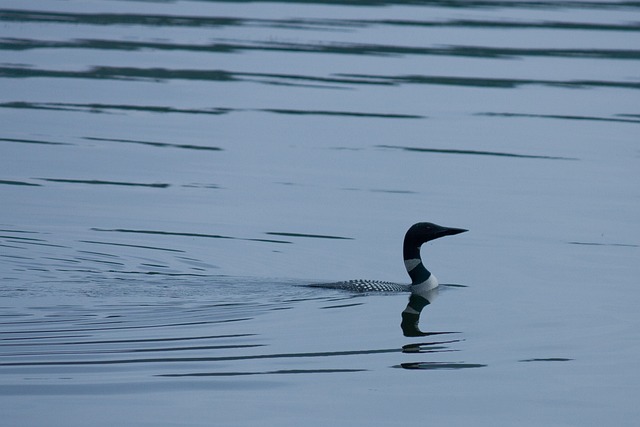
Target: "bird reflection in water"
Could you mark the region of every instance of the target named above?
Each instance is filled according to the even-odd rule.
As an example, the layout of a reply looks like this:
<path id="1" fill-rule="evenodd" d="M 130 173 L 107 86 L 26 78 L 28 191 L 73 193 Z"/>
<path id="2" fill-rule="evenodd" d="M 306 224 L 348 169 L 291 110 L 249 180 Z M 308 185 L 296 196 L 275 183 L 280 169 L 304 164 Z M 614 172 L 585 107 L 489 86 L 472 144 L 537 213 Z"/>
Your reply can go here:
<path id="1" fill-rule="evenodd" d="M 422 332 L 419 328 L 419 322 L 421 313 L 424 308 L 425 307 L 433 302 L 438 295 L 439 288 L 437 287 L 424 293 L 419 294 L 414 292 L 411 293 L 408 304 L 402 313 L 402 319 L 401 326 L 404 336 L 409 337 L 417 337 L 431 335 L 430 333 Z"/>
<path id="2" fill-rule="evenodd" d="M 402 313 L 402 319 L 401 326 L 404 336 L 409 337 L 422 337 L 436 335 L 455 334 L 459 332 L 422 332 L 419 327 L 420 316 L 424 308 L 435 300 L 438 295 L 439 286 L 426 292 L 416 293 L 412 292 L 409 298 L 409 301 Z M 482 364 L 458 362 L 406 362 L 397 366 L 404 369 L 423 370 L 454 369 L 477 368 L 487 366 Z M 450 349 L 447 345 L 462 341 L 457 339 L 407 344 L 402 347 L 402 353 L 431 353 L 454 352 L 459 350 Z"/>

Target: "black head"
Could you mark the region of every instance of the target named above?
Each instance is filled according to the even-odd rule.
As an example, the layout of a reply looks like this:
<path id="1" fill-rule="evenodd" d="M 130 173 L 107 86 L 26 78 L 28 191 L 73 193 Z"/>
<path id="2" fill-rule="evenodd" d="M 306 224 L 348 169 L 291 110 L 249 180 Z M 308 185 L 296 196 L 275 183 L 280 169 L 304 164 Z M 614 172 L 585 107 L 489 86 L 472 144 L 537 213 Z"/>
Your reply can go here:
<path id="1" fill-rule="evenodd" d="M 410 227 L 405 236 L 405 248 L 407 245 L 411 246 L 418 247 L 427 242 L 433 240 L 446 236 L 454 235 L 468 231 L 465 229 L 444 227 L 436 224 L 425 222 L 417 223 Z"/>

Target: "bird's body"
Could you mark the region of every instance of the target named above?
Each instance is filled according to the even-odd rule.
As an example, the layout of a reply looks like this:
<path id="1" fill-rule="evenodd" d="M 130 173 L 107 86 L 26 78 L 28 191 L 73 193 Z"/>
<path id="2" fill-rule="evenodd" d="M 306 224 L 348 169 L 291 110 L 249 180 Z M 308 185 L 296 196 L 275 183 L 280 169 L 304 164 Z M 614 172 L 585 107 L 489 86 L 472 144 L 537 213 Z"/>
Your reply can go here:
<path id="1" fill-rule="evenodd" d="M 411 292 L 410 285 L 376 280 L 356 279 L 352 280 L 329 283 L 310 284 L 309 287 L 315 287 L 336 289 L 354 292 L 370 293 L 371 292 Z"/>

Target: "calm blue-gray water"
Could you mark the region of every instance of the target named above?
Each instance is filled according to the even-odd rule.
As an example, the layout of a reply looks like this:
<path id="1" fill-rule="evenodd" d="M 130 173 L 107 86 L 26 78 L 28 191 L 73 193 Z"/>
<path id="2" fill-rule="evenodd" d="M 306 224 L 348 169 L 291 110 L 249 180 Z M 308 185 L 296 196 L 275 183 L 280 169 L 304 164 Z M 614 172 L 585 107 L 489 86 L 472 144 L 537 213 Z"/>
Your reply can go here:
<path id="1" fill-rule="evenodd" d="M 3 0 L 0 4 L 0 410 L 3 426 L 386 426 L 412 423 L 454 426 L 636 426 L 640 420 L 640 339 L 640 3 L 627 1 L 555 0 L 525 1 L 353 1 Z M 470 231 L 428 243 L 422 250 L 425 263 L 446 286 L 421 315 L 421 330 L 447 333 L 415 338 L 404 337 L 399 322 L 408 294 L 360 294 L 303 286 L 315 282 L 363 278 L 408 282 L 402 259 L 402 237 L 408 226 L 423 220 Z"/>

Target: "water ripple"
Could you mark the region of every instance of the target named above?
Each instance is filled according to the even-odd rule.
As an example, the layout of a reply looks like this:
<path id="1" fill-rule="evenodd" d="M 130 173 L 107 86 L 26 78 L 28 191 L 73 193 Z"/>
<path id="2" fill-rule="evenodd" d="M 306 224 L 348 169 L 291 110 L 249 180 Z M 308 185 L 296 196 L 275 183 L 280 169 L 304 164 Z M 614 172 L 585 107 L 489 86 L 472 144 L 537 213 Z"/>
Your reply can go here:
<path id="1" fill-rule="evenodd" d="M 579 160 L 575 158 L 553 156 L 531 155 L 511 153 L 473 150 L 449 149 L 414 147 L 396 146 L 384 145 L 378 145 L 377 147 L 389 149 L 396 149 L 413 152 L 435 153 L 448 154 L 473 155 L 487 156 L 506 157 L 516 158 L 539 159 L 562 160 Z"/>
<path id="2" fill-rule="evenodd" d="M 315 85 L 325 88 L 360 85 L 395 86 L 412 84 L 511 89 L 529 85 L 546 86 L 576 89 L 601 88 L 640 89 L 640 82 L 630 81 L 596 80 L 555 80 L 508 78 L 413 75 L 401 75 L 391 76 L 367 74 L 340 73 L 327 76 L 316 76 L 296 74 L 243 72 L 223 70 L 173 69 L 159 67 L 151 68 L 99 66 L 83 71 L 37 69 L 28 67 L 5 66 L 0 68 L 0 77 L 11 78 L 34 78 L 38 77 L 87 79 L 164 81 L 177 80 L 212 81 L 220 82 L 249 81 L 266 84 L 279 84 L 311 87 Z"/>
<path id="3" fill-rule="evenodd" d="M 323 239 L 327 239 L 348 240 L 353 240 L 353 238 L 348 237 L 328 235 L 310 234 L 303 233 L 283 232 L 267 232 L 264 234 L 271 235 L 290 237 L 316 238 Z"/>
<path id="4" fill-rule="evenodd" d="M 250 238 L 242 238 L 222 235 L 202 233 L 182 232 L 175 232 L 156 230 L 144 230 L 122 229 L 110 229 L 92 228 L 93 231 L 127 233 L 146 234 L 150 234 L 168 236 L 197 237 L 219 239 L 230 239 L 252 241 L 272 243 L 283 243 L 288 244 L 292 242 L 287 241 L 270 239 Z"/>
<path id="5" fill-rule="evenodd" d="M 26 186 L 42 186 L 39 184 L 31 183 L 22 181 L 6 180 L 0 180 L 0 185 L 7 185 Z"/>
<path id="6" fill-rule="evenodd" d="M 139 187 L 162 188 L 168 188 L 171 184 L 163 183 L 138 183 L 118 181 L 90 180 L 71 179 L 53 178 L 38 178 L 38 179 L 49 182 L 60 183 L 80 184 L 97 185 L 111 185 L 116 186 Z"/>
<path id="7" fill-rule="evenodd" d="M 7 142 L 19 143 L 28 144 L 51 145 L 72 145 L 74 144 L 59 142 L 39 140 L 27 139 L 5 138 L 0 138 L 0 141 Z M 2 104 L 0 104 L 0 106 L 5 106 Z"/>
<path id="8" fill-rule="evenodd" d="M 223 107 L 201 109 L 191 108 L 187 109 L 162 106 L 153 106 L 133 105 L 61 103 L 16 101 L 0 103 L 0 108 L 83 112 L 92 114 L 99 113 L 108 113 L 112 111 L 124 112 L 139 111 L 150 113 L 171 114 L 191 114 L 220 115 L 243 112 L 259 112 L 286 115 L 303 116 L 322 116 L 356 118 L 397 119 L 422 119 L 426 116 L 413 114 L 381 113 L 350 111 L 315 110 L 289 109 L 264 108 L 260 109 L 254 108 L 241 109 L 237 108 L 221 108 Z M 158 147 L 168 147 L 200 150 L 223 151 L 221 147 L 214 147 L 130 140 L 92 137 L 83 137 L 87 140 L 119 142 L 146 145 Z M 10 139 L 0 139 L 9 142 L 23 142 L 42 143 L 46 142 Z"/>
<path id="9" fill-rule="evenodd" d="M 266 19 L 240 17 L 204 16 L 128 13 L 84 13 L 37 11 L 13 9 L 0 9 L 0 20 L 8 22 L 25 22 L 88 25 L 114 25 L 165 27 L 215 28 L 230 27 L 263 27 L 272 28 L 328 30 L 338 31 L 375 25 L 467 28 L 526 28 L 566 30 L 619 31 L 639 31 L 640 27 L 637 23 L 619 24 L 610 24 L 562 21 L 529 21 L 478 19 L 411 20 L 407 19 L 350 19 L 304 18 Z M 461 8 L 506 8 L 543 9 L 547 8 L 636 10 L 640 8 L 637 2 L 624 1 L 620 2 L 541 1 L 523 2 L 501 1 L 438 1 L 434 0 L 386 1 L 376 1 L 340 2 L 344 5 L 374 6 L 406 4 Z M 311 3 L 336 5 L 333 1 L 318 1 L 291 1 L 287 3 Z"/>
<path id="10" fill-rule="evenodd" d="M 176 148 L 193 150 L 208 151 L 222 151 L 223 149 L 219 147 L 211 146 L 204 146 L 188 144 L 178 144 L 158 142 L 123 139 L 104 138 L 94 137 L 83 137 L 83 139 L 93 141 L 117 142 L 119 143 L 136 144 L 149 146 L 163 148 Z"/>
<path id="11" fill-rule="evenodd" d="M 427 47 L 337 42 L 305 42 L 222 40 L 207 44 L 186 44 L 162 42 L 82 39 L 76 39 L 68 41 L 55 41 L 28 39 L 0 38 L 0 50 L 61 49 L 111 50 L 124 51 L 152 50 L 167 51 L 184 51 L 214 53 L 237 53 L 245 51 L 272 51 L 276 52 L 351 55 L 390 56 L 419 55 L 503 59 L 510 59 L 528 57 L 584 58 L 615 60 L 640 60 L 640 50 L 630 49 L 611 49 L 523 48 L 459 45 L 447 45 Z M 520 27 L 583 29 L 605 28 L 626 31 L 640 31 L 640 25 L 601 26 L 585 24 L 572 26 L 568 24 L 548 25 L 524 25 Z M 475 27 L 480 26 L 497 27 L 499 23 L 477 23 L 465 22 L 463 26 Z M 402 25 L 433 26 L 438 24 L 432 23 L 406 23 Z M 503 25 L 507 28 L 518 28 L 517 24 Z"/>
<path id="12" fill-rule="evenodd" d="M 475 113 L 479 116 L 496 117 L 519 118 L 535 118 L 550 119 L 569 120 L 592 121 L 623 123 L 640 124 L 640 119 L 632 119 L 633 115 L 618 114 L 619 117 L 631 117 L 629 118 L 602 117 L 588 116 L 566 115 L 534 114 L 512 113 L 506 113 L 488 112 L 486 113 Z"/>

